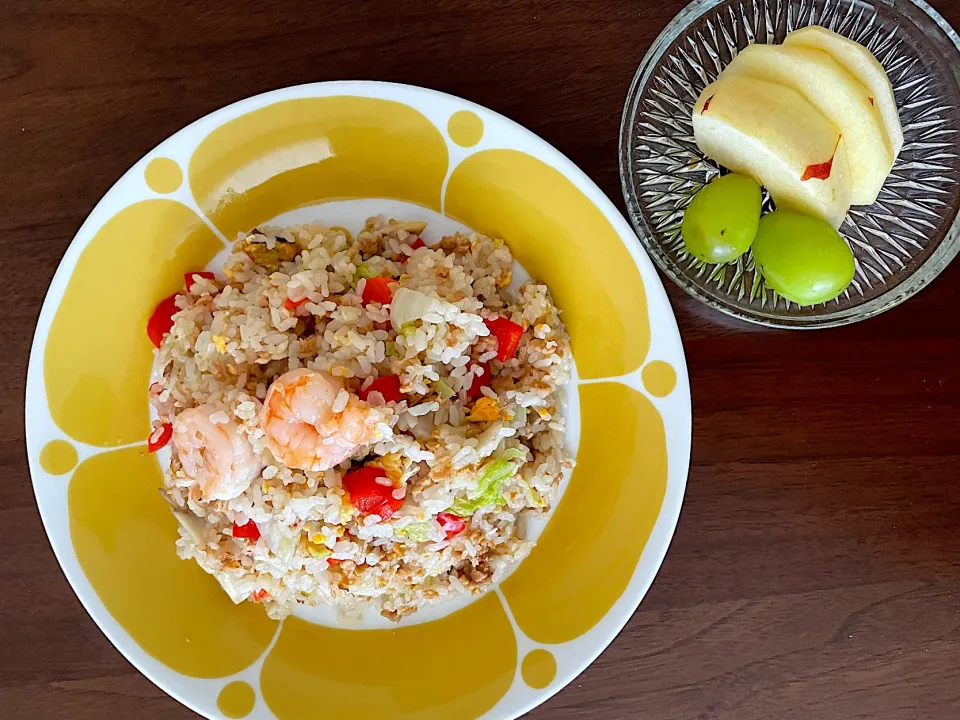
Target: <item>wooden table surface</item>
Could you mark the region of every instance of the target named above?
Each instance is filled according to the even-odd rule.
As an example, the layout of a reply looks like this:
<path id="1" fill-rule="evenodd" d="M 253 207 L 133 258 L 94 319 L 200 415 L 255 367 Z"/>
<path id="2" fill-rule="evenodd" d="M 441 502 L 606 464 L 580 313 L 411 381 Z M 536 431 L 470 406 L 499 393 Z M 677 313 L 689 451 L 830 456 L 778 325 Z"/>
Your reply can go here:
<path id="1" fill-rule="evenodd" d="M 667 282 L 687 353 L 694 403 L 693 457 L 684 509 L 667 560 L 639 610 L 608 650 L 573 683 L 528 717 L 539 719 L 669 720 L 956 719 L 960 714 L 960 270 L 958 261 L 925 291 L 896 310 L 854 327 L 809 333 L 769 331 L 736 323 L 699 305 Z M 7 718 L 188 718 L 194 715 L 151 684 L 111 646 L 77 601 L 52 554 L 35 505 L 24 450 L 22 404 L 29 344 L 46 287 L 74 233 L 100 197 L 131 164 L 180 127 L 228 103 L 273 88 L 318 80 L 379 79 L 426 86 L 468 98 L 520 122 L 567 154 L 622 208 L 617 165 L 618 128 L 624 96 L 640 58 L 684 0 L 339 2 L 128 2 L 117 0 L 4 0 L 0 9 L 0 244 L 5 278 L 0 284 L 0 343 L 9 359 L 0 369 L 0 716 Z M 960 3 L 933 0 L 948 20 L 960 28 Z"/>

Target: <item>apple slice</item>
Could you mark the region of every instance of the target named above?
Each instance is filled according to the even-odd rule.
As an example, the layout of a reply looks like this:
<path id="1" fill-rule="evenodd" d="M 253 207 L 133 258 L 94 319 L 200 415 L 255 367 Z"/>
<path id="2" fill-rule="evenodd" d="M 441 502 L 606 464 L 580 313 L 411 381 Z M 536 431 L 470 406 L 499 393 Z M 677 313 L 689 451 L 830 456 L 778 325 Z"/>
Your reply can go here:
<path id="1" fill-rule="evenodd" d="M 783 46 L 755 44 L 743 49 L 724 71 L 723 75 L 738 74 L 781 84 L 796 90 L 838 127 L 845 140 L 851 180 L 851 201 L 853 205 L 870 205 L 875 202 L 882 186 L 892 169 L 894 157 L 881 116 L 869 90 L 824 51 L 798 46 Z"/>
<path id="2" fill-rule="evenodd" d="M 705 89 L 694 108 L 692 118 L 696 142 L 705 154 L 729 169 L 753 176 L 767 188 L 779 208 L 793 209 L 823 218 L 838 229 L 850 206 L 850 179 L 844 140 L 838 129 L 799 93 L 785 86 L 740 75 L 723 75 L 719 80 Z"/>
<path id="3" fill-rule="evenodd" d="M 894 157 L 898 156 L 903 146 L 904 138 L 898 110 L 891 83 L 883 67 L 871 52 L 861 44 L 820 26 L 811 26 L 790 33 L 784 41 L 785 45 L 809 47 L 822 50 L 830 54 L 835 60 L 869 89 L 883 120 Z"/>

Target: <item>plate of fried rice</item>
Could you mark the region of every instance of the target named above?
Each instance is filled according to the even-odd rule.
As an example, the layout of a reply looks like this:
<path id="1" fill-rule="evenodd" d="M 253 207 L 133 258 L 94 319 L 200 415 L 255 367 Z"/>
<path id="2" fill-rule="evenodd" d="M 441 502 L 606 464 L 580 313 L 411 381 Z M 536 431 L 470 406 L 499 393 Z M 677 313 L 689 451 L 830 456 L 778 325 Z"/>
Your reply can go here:
<path id="1" fill-rule="evenodd" d="M 38 322 L 28 374 L 26 413 L 28 453 L 38 505 L 54 551 L 81 602 L 114 645 L 156 684 L 204 717 L 300 718 L 318 711 L 341 718 L 516 718 L 574 679 L 614 638 L 638 606 L 664 557 L 678 517 L 688 467 L 691 427 L 689 390 L 679 333 L 660 281 L 623 218 L 593 183 L 553 148 L 505 118 L 459 98 L 408 86 L 359 82 L 299 86 L 248 99 L 199 120 L 160 144 L 121 178 L 82 225 L 52 282 Z M 431 682 L 411 683 L 406 670 L 430 663 Z M 438 648 L 460 647 L 456 662 L 436 664 Z M 370 675 L 371 659 L 397 667 Z"/>

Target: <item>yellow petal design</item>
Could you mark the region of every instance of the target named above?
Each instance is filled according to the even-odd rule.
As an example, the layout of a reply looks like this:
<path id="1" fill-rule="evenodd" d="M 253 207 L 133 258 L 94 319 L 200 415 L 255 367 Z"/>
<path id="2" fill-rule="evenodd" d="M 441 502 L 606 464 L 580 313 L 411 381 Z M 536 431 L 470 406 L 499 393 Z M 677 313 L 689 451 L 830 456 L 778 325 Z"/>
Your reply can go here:
<path id="1" fill-rule="evenodd" d="M 200 207 L 228 239 L 286 211 L 325 201 L 352 198 L 391 198 L 413 202 L 439 211 L 441 187 L 448 165 L 447 147 L 439 130 L 417 110 L 398 102 L 350 96 L 283 100 L 227 122 L 212 132 L 195 151 L 188 168 L 190 187 Z"/>
<path id="2" fill-rule="evenodd" d="M 563 643 L 583 635 L 602 619 L 626 589 L 659 514 L 666 490 L 667 452 L 663 420 L 648 398 L 618 382 L 580 385 L 581 435 L 576 467 L 567 490 L 532 553 L 501 586 L 518 626 L 534 641 L 545 644 Z"/>
<path id="3" fill-rule="evenodd" d="M 177 522 L 157 491 L 163 479 L 156 456 L 147 454 L 141 446 L 102 453 L 89 458 L 76 469 L 69 486 L 68 499 L 71 538 L 81 568 L 107 610 L 144 651 L 173 670 L 192 677 L 211 678 L 231 675 L 251 665 L 269 645 L 276 627 L 258 604 L 234 605 L 212 576 L 206 574 L 195 562 L 182 560 L 176 555 Z"/>
<path id="4" fill-rule="evenodd" d="M 444 618 L 420 625 L 400 626 L 394 630 L 351 631 L 313 625 L 293 617 L 286 619 L 277 642 L 265 661 L 261 675 L 261 690 L 264 700 L 279 720 L 307 719 L 321 716 L 345 720 L 441 720 L 477 718 L 491 708 L 507 693 L 515 676 L 517 651 L 514 633 L 498 597 L 490 592 L 466 608 Z"/>
<path id="5" fill-rule="evenodd" d="M 52 323 L 44 354 L 44 377 L 51 416 L 60 428 L 76 440 L 99 446 L 114 446 L 146 439 L 149 429 L 146 395 L 153 348 L 144 328 L 158 301 L 182 288 L 184 272 L 204 267 L 222 247 L 222 243 L 191 210 L 172 200 L 157 199 L 140 202 L 119 212 L 100 229 L 81 254 Z"/>
<path id="6" fill-rule="evenodd" d="M 643 281 L 623 241 L 599 209 L 560 172 L 527 154 L 512 150 L 487 150 L 472 155 L 455 168 L 446 186 L 445 213 L 488 236 L 505 238 L 519 263 L 536 278 L 549 286 L 571 336 L 578 371 L 583 379 L 622 375 L 637 369 L 646 357 L 651 340 Z"/>

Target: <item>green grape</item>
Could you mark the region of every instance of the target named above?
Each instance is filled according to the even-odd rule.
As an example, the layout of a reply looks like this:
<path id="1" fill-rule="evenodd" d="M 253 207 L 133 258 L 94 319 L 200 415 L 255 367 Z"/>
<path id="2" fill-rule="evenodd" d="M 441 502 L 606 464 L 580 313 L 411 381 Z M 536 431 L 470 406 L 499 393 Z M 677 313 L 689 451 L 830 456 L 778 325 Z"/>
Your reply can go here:
<path id="1" fill-rule="evenodd" d="M 758 232 L 753 245 L 753 253 L 757 267 L 768 286 L 787 299 L 802 305 L 820 304 L 835 298 L 847 287 L 853 278 L 855 270 L 853 254 L 847 244 L 830 224 L 821 219 L 794 212 L 779 210 L 766 215 L 760 220 Z"/>
<path id="2" fill-rule="evenodd" d="M 755 237 L 760 217 L 762 198 L 760 185 L 753 178 L 738 174 L 729 174 L 715 180 L 698 192 L 685 212 L 681 230 L 686 249 L 695 257 L 708 263 L 724 263 L 733 261 L 748 250 Z"/>

